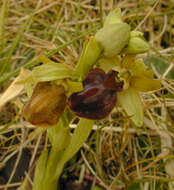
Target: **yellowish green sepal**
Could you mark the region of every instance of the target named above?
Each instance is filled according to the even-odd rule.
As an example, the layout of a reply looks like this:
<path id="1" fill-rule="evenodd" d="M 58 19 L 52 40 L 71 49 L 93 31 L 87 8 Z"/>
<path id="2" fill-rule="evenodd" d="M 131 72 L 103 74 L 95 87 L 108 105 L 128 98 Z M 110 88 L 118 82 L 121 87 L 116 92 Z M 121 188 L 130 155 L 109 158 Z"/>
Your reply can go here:
<path id="1" fill-rule="evenodd" d="M 79 60 L 75 68 L 74 73 L 74 78 L 80 78 L 82 80 L 83 78 L 90 70 L 96 62 L 100 55 L 102 51 L 102 47 L 100 45 L 96 40 L 94 37 L 89 38 L 91 39 L 85 41 L 83 47 L 81 55 Z"/>
<path id="2" fill-rule="evenodd" d="M 128 116 L 131 120 L 136 126 L 141 126 L 143 125 L 144 117 L 143 110 L 143 106 L 138 91 L 133 88 L 128 88 L 128 89 L 122 92 L 119 92 L 117 96 L 118 100 L 118 102 L 126 112 Z"/>
<path id="3" fill-rule="evenodd" d="M 157 90 L 160 88 L 161 88 L 161 80 L 152 79 L 142 76 L 140 76 L 138 77 L 135 76 L 131 78 L 130 82 L 130 86 L 141 92 L 146 92 L 150 91 Z"/>

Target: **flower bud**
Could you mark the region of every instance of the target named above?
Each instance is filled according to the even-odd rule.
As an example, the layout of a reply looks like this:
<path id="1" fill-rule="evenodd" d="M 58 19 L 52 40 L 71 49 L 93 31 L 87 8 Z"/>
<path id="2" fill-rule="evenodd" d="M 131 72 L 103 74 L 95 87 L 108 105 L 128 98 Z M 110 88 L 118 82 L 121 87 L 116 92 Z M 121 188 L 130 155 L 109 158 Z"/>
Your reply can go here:
<path id="1" fill-rule="evenodd" d="M 132 31 L 131 34 L 131 36 L 129 41 L 128 46 L 124 51 L 124 53 L 131 54 L 135 54 L 147 52 L 149 49 L 149 44 L 142 38 L 143 36 L 144 35 L 140 32 L 136 31 Z"/>
<path id="2" fill-rule="evenodd" d="M 23 114 L 26 120 L 33 124 L 33 125 L 44 126 L 49 126 L 57 124 L 57 123 L 63 112 L 66 105 L 66 97 L 64 88 L 60 85 L 56 85 L 55 83 L 47 82 L 39 82 L 34 89 L 33 93 L 30 99 L 26 104 L 23 109 Z"/>
<path id="3" fill-rule="evenodd" d="M 104 23 L 104 27 L 111 24 L 122 23 L 123 23 L 122 18 L 121 10 L 122 9 L 118 8 L 114 10 L 109 13 L 106 18 Z"/>
<path id="4" fill-rule="evenodd" d="M 96 33 L 95 37 L 97 41 L 101 44 L 104 50 L 104 55 L 107 57 L 112 57 L 120 53 L 122 50 L 128 43 L 130 35 L 130 27 L 128 24 L 124 23 L 118 23 L 114 24 L 110 24 L 105 26 Z"/>

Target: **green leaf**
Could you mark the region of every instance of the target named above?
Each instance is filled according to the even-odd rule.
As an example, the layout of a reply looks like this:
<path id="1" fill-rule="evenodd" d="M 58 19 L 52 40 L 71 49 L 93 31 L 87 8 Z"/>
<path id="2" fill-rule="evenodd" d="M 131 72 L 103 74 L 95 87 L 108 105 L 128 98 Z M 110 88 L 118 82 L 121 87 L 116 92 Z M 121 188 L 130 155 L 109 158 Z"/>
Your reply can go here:
<path id="1" fill-rule="evenodd" d="M 136 126 L 141 126 L 143 125 L 144 117 L 143 108 L 139 93 L 134 89 L 132 88 L 128 88 L 128 89 L 122 92 L 119 92 L 117 96 L 118 100 L 118 102 L 123 108 L 126 112 L 127 114 Z"/>
<path id="2" fill-rule="evenodd" d="M 39 190 L 43 189 L 42 187 L 44 179 L 44 177 L 46 169 L 47 162 L 48 156 L 48 152 L 45 148 L 40 156 L 37 162 L 37 165 L 36 165 L 34 177 L 33 190 Z"/>
<path id="3" fill-rule="evenodd" d="M 130 85 L 131 87 L 136 89 L 138 91 L 142 92 L 146 92 L 160 89 L 161 87 L 161 80 L 157 80 L 148 78 L 143 76 L 139 76 L 141 77 L 132 77 L 130 81 Z"/>
<path id="4" fill-rule="evenodd" d="M 81 119 L 80 120 L 74 132 L 68 147 L 67 147 L 62 155 L 61 159 L 58 164 L 57 167 L 56 172 L 54 178 L 55 178 L 60 175 L 65 163 L 73 157 L 79 150 L 83 145 L 84 143 L 87 139 L 92 129 L 94 122 L 93 120 Z"/>
<path id="5" fill-rule="evenodd" d="M 67 161 L 73 157 L 75 153 L 79 150 L 87 139 L 92 129 L 94 122 L 93 120 L 81 119 L 80 120 L 75 130 L 70 143 L 69 145 L 65 151 L 65 152 L 62 158 L 65 162 L 65 160 Z"/>
<path id="6" fill-rule="evenodd" d="M 93 66 L 96 62 L 99 57 L 102 50 L 102 49 L 99 44 L 94 37 L 92 37 L 88 40 L 87 40 L 84 42 L 82 52 L 79 60 L 75 68 L 74 73 L 74 77 L 80 77 L 81 81 L 85 75 L 91 70 Z"/>
<path id="7" fill-rule="evenodd" d="M 165 59 L 161 57 L 149 56 L 145 59 L 145 63 L 151 70 L 154 66 L 156 70 L 159 74 L 161 74 L 162 75 L 168 68 L 172 63 L 169 62 Z M 173 79 L 174 77 L 174 69 L 173 69 L 167 74 L 166 78 L 170 78 Z"/>

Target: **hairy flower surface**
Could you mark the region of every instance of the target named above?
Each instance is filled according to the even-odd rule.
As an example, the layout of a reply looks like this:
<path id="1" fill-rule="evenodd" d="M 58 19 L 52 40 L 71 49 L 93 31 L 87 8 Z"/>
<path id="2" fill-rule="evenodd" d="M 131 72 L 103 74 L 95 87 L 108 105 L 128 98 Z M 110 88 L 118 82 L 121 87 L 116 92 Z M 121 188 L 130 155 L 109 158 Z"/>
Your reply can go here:
<path id="1" fill-rule="evenodd" d="M 88 73 L 83 81 L 83 87 L 84 87 L 83 91 L 78 92 L 74 93 L 70 96 L 68 100 L 68 104 L 70 108 L 77 116 L 95 120 L 97 120 L 105 118 L 111 112 L 114 107 L 116 103 L 116 92 L 121 90 L 123 85 L 122 81 L 121 83 L 116 81 L 117 72 L 112 70 L 110 70 L 107 74 L 101 69 L 96 68 L 92 70 Z"/>

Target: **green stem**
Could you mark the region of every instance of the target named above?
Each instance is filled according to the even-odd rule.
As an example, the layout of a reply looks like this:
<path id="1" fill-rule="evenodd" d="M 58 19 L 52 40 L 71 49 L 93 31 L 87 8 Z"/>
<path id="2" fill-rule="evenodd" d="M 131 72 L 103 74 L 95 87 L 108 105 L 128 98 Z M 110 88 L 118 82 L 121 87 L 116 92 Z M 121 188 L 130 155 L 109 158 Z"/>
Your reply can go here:
<path id="1" fill-rule="evenodd" d="M 52 148 L 49 154 L 48 160 L 47 161 L 45 165 L 40 164 L 39 171 L 39 173 L 37 169 L 37 176 L 34 178 L 39 179 L 41 174 L 45 176 L 42 177 L 43 180 L 42 185 L 37 188 L 33 187 L 33 189 L 42 190 L 57 190 L 58 182 L 59 179 L 64 167 L 65 163 L 71 159 L 83 145 L 84 143 L 87 139 L 91 131 L 94 121 L 89 120 L 85 119 L 80 119 L 80 121 L 77 126 L 71 139 L 68 128 L 64 126 L 69 124 L 70 121 L 66 122 L 65 123 L 62 116 L 62 118 L 59 122 L 58 125 L 48 129 L 48 134 L 50 141 L 52 144 Z M 46 169 L 45 167 L 46 164 Z"/>
<path id="2" fill-rule="evenodd" d="M 47 167 L 44 179 L 44 183 L 43 188 L 42 190 L 49 190 L 47 189 L 53 190 L 57 190 L 58 180 L 60 176 L 60 175 L 55 178 L 53 177 L 57 167 L 56 166 L 58 162 L 59 164 L 59 161 L 62 151 L 58 151 L 53 147 L 51 150 L 47 164 Z"/>

